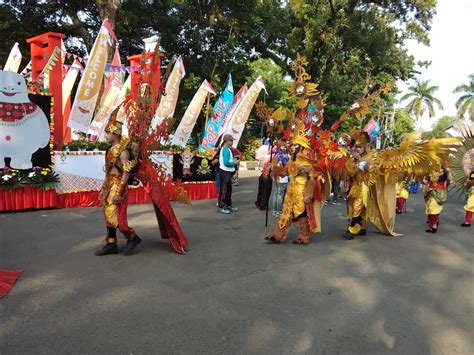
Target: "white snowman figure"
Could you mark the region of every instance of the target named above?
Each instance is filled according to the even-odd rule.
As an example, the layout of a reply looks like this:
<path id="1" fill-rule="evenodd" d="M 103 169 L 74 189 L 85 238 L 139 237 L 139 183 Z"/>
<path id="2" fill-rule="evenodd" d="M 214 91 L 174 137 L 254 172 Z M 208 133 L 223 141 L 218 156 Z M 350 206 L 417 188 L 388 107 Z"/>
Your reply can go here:
<path id="1" fill-rule="evenodd" d="M 32 168 L 32 155 L 39 149 L 45 147 L 49 143 L 50 135 L 50 130 L 47 118 L 42 110 L 35 104 L 29 100 L 25 81 L 23 77 L 17 73 L 6 71 L 0 71 L 0 167 L 5 165 L 5 158 L 11 158 L 10 167 L 16 169 L 28 169 Z"/>

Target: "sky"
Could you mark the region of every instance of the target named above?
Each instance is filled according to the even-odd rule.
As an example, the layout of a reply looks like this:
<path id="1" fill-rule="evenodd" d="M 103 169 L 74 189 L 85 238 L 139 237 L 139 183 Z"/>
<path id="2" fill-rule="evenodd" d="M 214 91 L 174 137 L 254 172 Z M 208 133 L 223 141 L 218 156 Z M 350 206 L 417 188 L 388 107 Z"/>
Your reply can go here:
<path id="1" fill-rule="evenodd" d="M 434 16 L 430 33 L 430 46 L 426 46 L 413 40 L 406 41 L 406 47 L 409 53 L 415 57 L 415 61 L 422 60 L 431 60 L 432 64 L 427 68 L 423 68 L 418 78 L 422 80 L 431 80 L 431 84 L 440 87 L 435 95 L 443 104 L 444 110 L 436 109 L 436 116 L 430 119 L 426 112 L 421 124 L 422 128 L 429 130 L 432 124 L 443 115 L 456 115 L 455 103 L 460 95 L 452 93 L 456 86 L 468 82 L 468 75 L 474 72 L 474 0 L 438 0 L 437 7 L 437 14 Z M 403 95 L 410 83 L 404 83 L 400 81 L 396 84 L 402 93 L 399 97 Z M 408 100 L 400 104 L 404 107 L 409 102 Z"/>

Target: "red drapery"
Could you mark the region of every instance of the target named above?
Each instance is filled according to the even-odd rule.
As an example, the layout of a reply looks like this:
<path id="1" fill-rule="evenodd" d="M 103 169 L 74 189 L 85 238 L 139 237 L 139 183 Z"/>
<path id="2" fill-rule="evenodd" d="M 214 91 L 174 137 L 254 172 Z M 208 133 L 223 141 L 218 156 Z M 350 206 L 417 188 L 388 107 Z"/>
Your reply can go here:
<path id="1" fill-rule="evenodd" d="M 3 297 L 7 295 L 10 291 L 15 283 L 22 273 L 22 271 L 20 270 L 8 270 L 0 269 L 0 297 Z"/>
<path id="2" fill-rule="evenodd" d="M 91 191 L 57 194 L 55 190 L 45 191 L 29 186 L 28 186 L 11 191 L 0 189 L 0 211 L 12 211 L 28 209 L 59 208 L 86 207 L 93 207 L 99 205 L 98 196 L 98 191 Z M 197 182 L 195 183 L 183 183 L 182 185 L 188 193 L 191 200 L 199 200 L 217 198 L 217 194 L 214 182 Z M 129 204 L 143 204 L 150 203 L 151 199 L 143 188 L 134 188 L 129 190 L 128 195 L 128 200 Z"/>
<path id="3" fill-rule="evenodd" d="M 53 190 L 44 191 L 31 186 L 25 186 L 11 191 L 0 188 L 0 211 L 12 211 L 32 208 L 37 209 L 56 207 L 58 203 L 57 192 Z"/>

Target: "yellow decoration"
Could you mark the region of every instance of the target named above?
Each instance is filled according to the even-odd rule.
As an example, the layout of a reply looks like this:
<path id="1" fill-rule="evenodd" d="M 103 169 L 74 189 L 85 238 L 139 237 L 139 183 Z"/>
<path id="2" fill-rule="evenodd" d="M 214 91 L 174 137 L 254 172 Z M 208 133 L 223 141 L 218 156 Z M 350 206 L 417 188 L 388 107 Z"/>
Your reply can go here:
<path id="1" fill-rule="evenodd" d="M 306 148 L 310 148 L 310 143 L 308 138 L 306 135 L 306 128 L 303 122 L 298 120 L 297 119 L 292 135 L 291 140 L 291 144 L 295 145 L 299 145 L 302 147 Z"/>

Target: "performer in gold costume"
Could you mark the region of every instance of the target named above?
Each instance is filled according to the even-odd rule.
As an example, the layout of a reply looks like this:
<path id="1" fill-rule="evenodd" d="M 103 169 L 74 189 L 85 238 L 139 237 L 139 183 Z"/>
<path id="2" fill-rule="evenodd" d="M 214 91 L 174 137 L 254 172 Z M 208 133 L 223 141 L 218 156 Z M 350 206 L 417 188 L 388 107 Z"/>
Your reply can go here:
<path id="1" fill-rule="evenodd" d="M 471 171 L 467 183 L 467 185 L 469 189 L 467 193 L 467 200 L 466 204 L 464 208 L 466 212 L 465 218 L 465 222 L 461 224 L 461 226 L 466 227 L 470 227 L 472 222 L 472 219 L 474 211 L 474 171 Z"/>
<path id="2" fill-rule="evenodd" d="M 293 153 L 292 158 L 287 164 L 283 173 L 290 175 L 290 181 L 283 205 L 283 210 L 276 227 L 274 231 L 270 236 L 266 236 L 265 240 L 274 243 L 279 243 L 285 240 L 293 222 L 297 222 L 299 227 L 299 234 L 297 239 L 293 241 L 293 244 L 306 245 L 310 243 L 311 239 L 311 234 L 320 231 L 320 201 L 315 201 L 314 194 L 318 178 L 321 180 L 321 175 L 314 171 L 313 167 L 316 162 L 316 158 L 310 148 L 310 142 L 306 135 L 304 123 L 298 122 L 295 133 L 291 139 Z M 278 174 L 275 169 L 274 174 Z"/>
<path id="3" fill-rule="evenodd" d="M 396 184 L 408 179 L 419 179 L 426 175 L 434 176 L 436 171 L 441 170 L 441 164 L 455 148 L 460 139 L 456 138 L 446 138 L 427 140 L 420 140 L 418 134 L 407 134 L 399 148 L 395 149 L 391 148 L 380 151 L 371 151 L 368 135 L 359 129 L 354 129 L 351 135 L 355 141 L 355 146 L 351 155 L 352 159 L 346 161 L 346 170 L 350 178 L 350 186 L 348 204 L 348 213 L 349 225 L 343 236 L 347 239 L 366 234 L 366 221 L 370 220 L 377 230 L 383 235 L 394 236 L 401 235 L 394 232 L 396 209 Z"/>
<path id="4" fill-rule="evenodd" d="M 447 193 L 447 189 L 449 185 L 449 176 L 448 171 L 443 167 L 440 173 L 429 177 L 428 188 L 425 194 L 425 212 L 427 216 L 427 220 L 428 228 L 426 231 L 428 233 L 436 233 L 439 225 L 439 217 L 447 200 L 448 195 Z"/>
<path id="5" fill-rule="evenodd" d="M 357 131 L 352 134 L 355 141 L 354 146 L 351 151 L 351 158 L 346 161 L 346 171 L 349 178 L 348 205 L 348 214 L 349 224 L 346 231 L 343 236 L 347 239 L 354 239 L 355 236 L 362 235 L 366 235 L 367 205 L 368 205 L 369 189 L 364 180 L 364 173 L 369 170 L 369 163 L 364 157 L 368 152 L 370 145 L 370 136 L 365 132 Z"/>
<path id="6" fill-rule="evenodd" d="M 406 181 L 402 181 L 404 182 L 398 183 L 396 185 L 396 213 L 399 214 L 403 213 L 403 212 L 406 207 L 406 202 L 409 196 L 409 192 L 408 190 Z"/>
<path id="7" fill-rule="evenodd" d="M 456 152 L 450 156 L 450 161 L 451 171 L 454 183 L 460 193 L 466 194 L 467 201 L 464 210 L 466 211 L 464 223 L 460 225 L 464 227 L 469 227 L 471 226 L 474 209 L 474 125 L 469 128 L 465 128 L 461 130 L 463 140 L 461 145 L 457 147 Z"/>
<path id="8" fill-rule="evenodd" d="M 127 193 L 129 174 L 135 165 L 135 161 L 130 161 L 128 147 L 129 143 L 129 139 L 125 137 L 122 138 L 122 123 L 116 120 L 112 116 L 106 129 L 107 139 L 112 145 L 106 154 L 105 171 L 105 177 L 104 182 L 99 194 L 99 198 L 102 207 L 107 228 L 106 244 L 103 248 L 95 252 L 95 255 L 100 256 L 111 254 L 118 254 L 117 239 L 116 232 L 117 228 L 122 232 L 127 240 L 127 242 L 124 252 L 125 255 L 130 255 L 141 240 L 132 228 L 128 226 L 127 217 Z"/>

